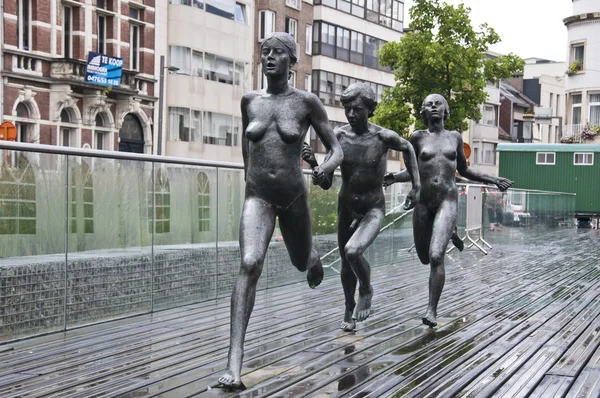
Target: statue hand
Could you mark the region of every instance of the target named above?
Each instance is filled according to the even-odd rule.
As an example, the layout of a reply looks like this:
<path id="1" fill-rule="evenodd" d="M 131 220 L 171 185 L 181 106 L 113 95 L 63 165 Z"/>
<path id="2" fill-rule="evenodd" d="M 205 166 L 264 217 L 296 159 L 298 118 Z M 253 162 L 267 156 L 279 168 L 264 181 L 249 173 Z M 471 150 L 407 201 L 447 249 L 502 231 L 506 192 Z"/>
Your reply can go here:
<path id="1" fill-rule="evenodd" d="M 317 166 L 317 162 L 312 149 L 309 144 L 308 145 L 305 141 L 303 144 L 302 153 L 302 159 L 309 164 L 313 168 Z"/>
<path id="2" fill-rule="evenodd" d="M 383 184 L 384 187 L 386 187 L 390 186 L 395 183 L 394 173 L 390 172 L 384 175 Z"/>
<path id="3" fill-rule="evenodd" d="M 325 179 L 325 175 L 323 171 L 321 166 L 317 166 L 313 168 L 312 179 L 312 181 L 314 185 L 320 185 Z"/>
<path id="4" fill-rule="evenodd" d="M 514 182 L 509 180 L 505 178 L 498 178 L 495 184 L 501 192 L 502 191 L 506 191 Z"/>
<path id="5" fill-rule="evenodd" d="M 413 188 L 409 193 L 406 198 L 404 205 L 404 210 L 409 210 L 415 207 L 419 200 L 420 194 L 420 190 L 418 189 Z"/>

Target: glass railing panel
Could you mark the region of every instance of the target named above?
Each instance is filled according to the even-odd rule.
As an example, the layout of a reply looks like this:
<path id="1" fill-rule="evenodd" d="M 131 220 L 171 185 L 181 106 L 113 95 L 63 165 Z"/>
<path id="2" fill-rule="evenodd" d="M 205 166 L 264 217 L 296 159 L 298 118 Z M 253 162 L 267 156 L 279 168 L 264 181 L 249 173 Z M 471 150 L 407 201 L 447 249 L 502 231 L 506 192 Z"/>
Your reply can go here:
<path id="1" fill-rule="evenodd" d="M 151 311 L 152 232 L 149 228 L 151 221 L 151 205 L 148 201 L 152 187 L 152 162 L 68 156 L 67 199 L 68 252 L 67 257 L 67 328 L 103 320 Z"/>
<path id="2" fill-rule="evenodd" d="M 148 221 L 147 230 L 152 231 L 152 214 L 154 218 L 153 309 L 162 309 L 216 298 L 217 282 L 217 234 L 219 230 L 219 185 L 217 168 L 163 163 L 154 163 L 154 189 L 148 180 Z"/>
<path id="3" fill-rule="evenodd" d="M 0 150 L 0 342 L 25 336 L 61 330 L 65 327 L 65 267 L 66 157 L 59 155 Z"/>

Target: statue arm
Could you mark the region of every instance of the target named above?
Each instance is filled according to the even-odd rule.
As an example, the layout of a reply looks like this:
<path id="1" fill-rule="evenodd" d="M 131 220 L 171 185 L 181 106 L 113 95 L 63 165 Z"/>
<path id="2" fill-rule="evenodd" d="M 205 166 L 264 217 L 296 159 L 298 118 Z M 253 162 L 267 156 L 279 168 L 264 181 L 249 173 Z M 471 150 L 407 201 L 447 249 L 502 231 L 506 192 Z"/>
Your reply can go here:
<path id="1" fill-rule="evenodd" d="M 480 172 L 469 167 L 467 161 L 464 151 L 464 146 L 462 138 L 458 132 L 452 132 L 458 136 L 457 159 L 457 169 L 460 175 L 470 180 L 485 183 L 496 185 L 501 191 L 505 191 L 514 183 L 507 179 L 493 176 Z"/>
<path id="2" fill-rule="evenodd" d="M 249 99 L 244 95 L 241 101 L 242 127 L 241 142 L 244 169 L 244 180 L 246 180 L 247 172 L 248 155 L 249 143 L 248 139 L 246 136 L 246 130 L 249 123 L 247 112 L 247 107 L 249 103 Z"/>
<path id="3" fill-rule="evenodd" d="M 303 144 L 302 155 L 302 159 L 308 163 L 313 169 L 319 166 L 319 165 L 314 155 L 314 153 L 310 145 L 305 142 Z M 324 178 L 322 182 L 318 184 L 322 189 L 327 190 L 331 187 L 333 179 L 334 171 L 331 172 L 331 173 L 324 175 Z M 331 153 L 328 153 L 325 158 L 325 161 L 327 161 Z"/>
<path id="4" fill-rule="evenodd" d="M 389 145 L 391 149 L 402 152 L 404 160 L 406 165 L 406 169 L 398 173 L 394 174 L 394 182 L 406 182 L 411 181 L 414 190 L 415 189 L 420 190 L 420 179 L 417 161 L 414 149 L 410 142 L 401 137 L 396 133 L 392 131 L 387 131 Z"/>
<path id="5" fill-rule="evenodd" d="M 337 139 L 329 122 L 325 109 L 323 105 L 316 95 L 312 94 L 310 96 L 311 110 L 310 114 L 311 124 L 315 130 L 316 133 L 328 150 L 327 156 L 325 160 L 320 166 L 324 175 L 332 174 L 338 166 L 340 166 L 343 160 L 343 155 L 341 147 Z"/>

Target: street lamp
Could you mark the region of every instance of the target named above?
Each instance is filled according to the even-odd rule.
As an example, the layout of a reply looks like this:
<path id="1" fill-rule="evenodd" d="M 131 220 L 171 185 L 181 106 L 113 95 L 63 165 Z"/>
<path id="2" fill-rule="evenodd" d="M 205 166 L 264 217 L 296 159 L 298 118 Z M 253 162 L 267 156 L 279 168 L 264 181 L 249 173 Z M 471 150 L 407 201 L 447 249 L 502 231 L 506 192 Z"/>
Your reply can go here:
<path id="1" fill-rule="evenodd" d="M 157 155 L 161 155 L 162 149 L 162 137 L 163 115 L 163 108 L 164 86 L 164 70 L 167 69 L 171 72 L 176 72 L 180 69 L 178 67 L 170 66 L 165 67 L 165 56 L 160 56 L 160 79 L 159 83 L 160 87 L 159 99 L 158 138 Z"/>

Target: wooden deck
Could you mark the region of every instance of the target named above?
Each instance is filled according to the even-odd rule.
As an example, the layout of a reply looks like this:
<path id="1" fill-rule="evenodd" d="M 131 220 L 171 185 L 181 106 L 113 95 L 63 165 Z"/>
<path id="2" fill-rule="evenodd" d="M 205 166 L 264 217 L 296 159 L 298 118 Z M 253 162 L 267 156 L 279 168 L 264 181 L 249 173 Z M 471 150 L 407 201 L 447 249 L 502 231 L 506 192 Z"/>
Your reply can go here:
<path id="1" fill-rule="evenodd" d="M 314 292 L 303 283 L 259 292 L 247 336 L 243 380 L 249 389 L 236 395 L 214 387 L 226 363 L 229 321 L 229 299 L 214 301 L 86 327 L 0 346 L 0 397 L 84 397 L 107 396 L 130 397 L 153 396 L 178 397 L 196 396 L 207 397 L 320 397 L 439 396 L 450 397 L 521 396 L 544 397 L 599 397 L 600 391 L 600 236 L 596 231 L 559 230 L 535 232 L 506 229 L 495 233 L 494 248 L 487 257 L 475 251 L 453 253 L 447 259 L 446 286 L 440 305 L 440 326 L 432 330 L 419 323 L 427 301 L 428 268 L 417 262 L 413 253 L 400 252 L 397 266 L 374 269 L 374 314 L 352 334 L 337 329 L 343 312 L 343 295 L 338 277 L 331 276 Z"/>

